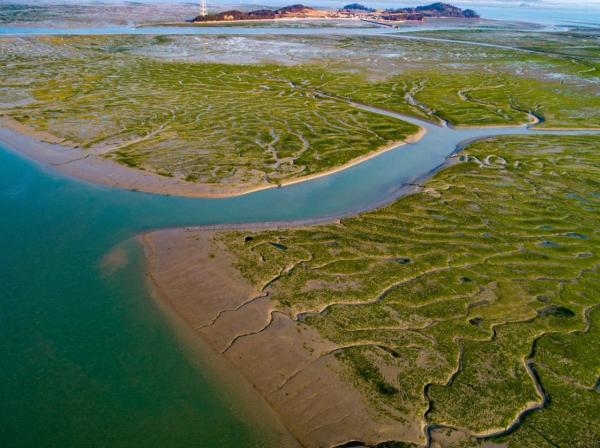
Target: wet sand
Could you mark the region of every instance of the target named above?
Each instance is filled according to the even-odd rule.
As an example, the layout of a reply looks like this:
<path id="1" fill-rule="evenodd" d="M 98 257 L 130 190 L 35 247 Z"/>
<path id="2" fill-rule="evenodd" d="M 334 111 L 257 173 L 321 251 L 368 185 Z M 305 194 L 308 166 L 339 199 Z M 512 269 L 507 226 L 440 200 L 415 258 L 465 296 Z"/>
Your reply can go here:
<path id="1" fill-rule="evenodd" d="M 279 184 L 245 185 L 228 184 L 223 185 L 192 183 L 173 177 L 167 177 L 138 169 L 130 168 L 108 159 L 99 157 L 101 149 L 96 156 L 94 150 L 84 150 L 77 148 L 70 142 L 65 142 L 50 134 L 38 131 L 5 117 L 0 117 L 0 142 L 5 144 L 10 150 L 15 151 L 45 166 L 51 167 L 68 176 L 102 185 L 129 190 L 158 194 L 197 198 L 223 198 L 240 196 L 264 190 L 282 187 L 312 180 L 342 171 L 404 145 L 414 143 L 422 139 L 427 133 L 422 127 L 419 132 L 406 138 L 404 141 L 394 142 L 353 160 L 343 165 L 318 173 L 284 181 Z"/>
<path id="2" fill-rule="evenodd" d="M 317 331 L 291 318 L 277 309 L 277 302 L 251 285 L 232 265 L 234 261 L 219 241 L 214 239 L 216 231 L 203 229 L 171 229 L 144 234 L 141 238 L 144 244 L 147 260 L 147 272 L 153 286 L 154 296 L 161 306 L 166 307 L 191 334 L 212 350 L 213 355 L 229 365 L 231 370 L 239 373 L 244 380 L 278 416 L 283 424 L 300 444 L 307 447 L 331 447 L 355 440 L 374 445 L 389 440 L 401 440 L 423 443 L 422 428 L 415 422 L 400 423 L 378 413 L 345 376 L 344 366 L 335 359 L 336 345 L 320 336 Z"/>

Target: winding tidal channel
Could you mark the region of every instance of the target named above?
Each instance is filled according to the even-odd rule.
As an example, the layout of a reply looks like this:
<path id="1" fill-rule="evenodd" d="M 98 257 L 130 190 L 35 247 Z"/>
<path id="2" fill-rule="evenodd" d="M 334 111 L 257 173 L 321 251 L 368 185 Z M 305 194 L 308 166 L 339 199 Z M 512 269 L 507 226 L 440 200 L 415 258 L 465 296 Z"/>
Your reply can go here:
<path id="1" fill-rule="evenodd" d="M 50 168 L 28 160 L 4 142 L 7 130 L 0 130 L 0 350 L 2 365 L 0 372 L 0 441 L 3 446 L 208 446 L 231 447 L 272 446 L 276 437 L 249 423 L 233 404 L 237 398 L 222 391 L 206 372 L 208 367 L 188 352 L 150 296 L 145 279 L 142 252 L 134 237 L 141 232 L 167 227 L 324 220 L 378 207 L 408 193 L 414 184 L 436 172 L 466 142 L 492 136 L 522 134 L 596 134 L 600 131 L 538 131 L 524 127 L 472 129 L 454 129 L 391 113 L 370 109 L 419 125 L 428 131 L 419 143 L 405 145 L 338 173 L 289 186 L 226 199 L 195 199 L 147 194 L 103 187 L 65 177 Z"/>

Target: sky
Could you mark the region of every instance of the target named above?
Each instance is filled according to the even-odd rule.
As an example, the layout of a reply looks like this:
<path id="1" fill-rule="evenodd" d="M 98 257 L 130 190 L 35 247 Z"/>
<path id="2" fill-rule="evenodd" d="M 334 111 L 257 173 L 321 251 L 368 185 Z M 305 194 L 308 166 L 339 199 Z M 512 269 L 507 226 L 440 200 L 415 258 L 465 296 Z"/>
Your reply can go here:
<path id="1" fill-rule="evenodd" d="M 567 6 L 575 8 L 584 8 L 590 6 L 600 6 L 600 0 L 440 0 L 445 2 L 458 5 L 505 6 L 510 6 L 512 7 L 521 5 L 543 7 Z M 358 0 L 367 4 L 392 4 L 400 6 L 408 6 L 428 4 L 438 0 Z M 327 3 L 343 5 L 351 0 L 283 0 L 278 1 L 274 0 L 264 0 L 264 3 L 297 3 L 314 4 Z M 209 0 L 209 3 L 220 4 L 243 4 L 260 3 L 260 0 Z M 196 3 L 196 0 L 132 0 L 138 2 L 161 4 L 176 3 Z M 55 3 L 78 3 L 95 2 L 98 0 L 54 0 Z M 0 0 L 0 4 L 15 3 L 19 2 L 19 0 Z M 113 2 L 122 3 L 127 0 L 101 0 L 98 2 Z M 36 0 L 21 0 L 21 2 L 36 3 Z M 42 0 L 38 3 L 47 3 Z"/>
<path id="2" fill-rule="evenodd" d="M 453 4 L 496 6 L 511 6 L 528 5 L 541 7 L 564 6 L 569 6 L 577 8 L 581 8 L 592 5 L 595 6 L 600 6 L 600 0 L 455 0 L 445 0 L 445 2 Z M 400 6 L 408 6 L 432 3 L 437 0 L 378 0 L 371 2 L 364 0 L 364 3 L 379 3 L 394 4 Z M 155 3 L 169 3 L 194 2 L 193 0 L 136 0 Z M 250 0 L 213 0 L 215 4 L 222 3 L 251 3 Z M 304 3 L 318 4 L 320 0 L 305 0 Z M 346 4 L 342 1 L 330 1 L 327 3 L 338 3 L 341 5 Z M 258 2 L 260 0 L 254 0 L 252 3 Z M 296 0 L 294 1 L 301 3 L 303 1 Z M 282 0 L 282 4 L 287 2 Z"/>

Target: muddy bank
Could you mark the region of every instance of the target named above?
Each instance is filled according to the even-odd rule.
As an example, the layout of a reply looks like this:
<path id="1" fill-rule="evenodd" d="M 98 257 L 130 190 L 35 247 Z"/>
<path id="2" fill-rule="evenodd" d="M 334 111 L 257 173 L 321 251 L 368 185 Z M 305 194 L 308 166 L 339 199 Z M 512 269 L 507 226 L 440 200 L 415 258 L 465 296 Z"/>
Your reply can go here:
<path id="1" fill-rule="evenodd" d="M 0 117 L 0 143 L 4 143 L 10 150 L 17 152 L 45 166 L 53 168 L 63 174 L 77 179 L 111 187 L 156 194 L 198 198 L 224 198 L 240 196 L 264 190 L 305 182 L 340 172 L 404 145 L 415 143 L 423 138 L 426 133 L 424 129 L 402 141 L 392 143 L 342 165 L 323 172 L 284 181 L 278 184 L 245 185 L 229 184 L 225 185 L 193 183 L 173 177 L 160 176 L 154 173 L 128 167 L 108 159 L 100 157 L 104 151 L 84 150 L 74 147 L 73 143 L 63 141 L 45 132 L 40 132 L 6 117 Z"/>
<path id="2" fill-rule="evenodd" d="M 340 445 L 352 440 L 359 440 L 372 445 L 389 440 L 400 440 L 422 442 L 422 431 L 418 425 L 410 422 L 403 424 L 378 414 L 374 408 L 346 378 L 344 368 L 335 357 L 336 345 L 322 338 L 317 332 L 277 310 L 276 302 L 247 282 L 232 265 L 233 261 L 222 245 L 214 239 L 215 231 L 199 229 L 171 229 L 144 234 L 141 238 L 145 246 L 148 274 L 152 282 L 156 299 L 173 313 L 181 323 L 248 383 L 278 416 L 289 431 L 304 447 L 326 447 Z"/>

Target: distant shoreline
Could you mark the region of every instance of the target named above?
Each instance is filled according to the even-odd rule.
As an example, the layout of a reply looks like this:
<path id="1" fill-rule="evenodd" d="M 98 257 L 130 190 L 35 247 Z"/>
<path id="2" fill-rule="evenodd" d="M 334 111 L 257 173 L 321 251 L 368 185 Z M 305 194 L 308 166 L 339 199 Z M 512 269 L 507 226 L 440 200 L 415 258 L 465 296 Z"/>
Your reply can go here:
<path id="1" fill-rule="evenodd" d="M 304 18 L 280 18 L 258 19 L 223 20 L 215 20 L 200 22 L 182 22 L 148 25 L 139 25 L 137 28 L 156 26 L 180 26 L 184 27 L 188 26 L 191 27 L 211 25 L 233 24 L 254 23 L 297 22 L 316 22 L 320 21 L 359 22 L 364 20 L 357 18 L 345 18 L 323 17 L 308 17 Z"/>
<path id="2" fill-rule="evenodd" d="M 174 22 L 148 23 L 136 25 L 135 28 L 141 29 L 155 27 L 183 27 L 196 28 L 234 25 L 242 25 L 246 23 L 253 24 L 274 24 L 280 22 L 302 23 L 303 22 L 338 22 L 352 24 L 361 23 L 366 28 L 374 28 L 383 27 L 392 28 L 396 25 L 400 25 L 411 24 L 424 26 L 428 23 L 439 21 L 472 21 L 475 19 L 470 19 L 454 17 L 431 17 L 423 21 L 406 20 L 388 21 L 379 21 L 363 18 L 354 18 L 348 17 L 344 18 L 334 17 L 307 17 L 305 18 L 280 18 L 258 19 L 226 20 L 214 20 L 202 22 Z M 476 21 L 490 22 L 488 19 L 481 18 Z"/>

